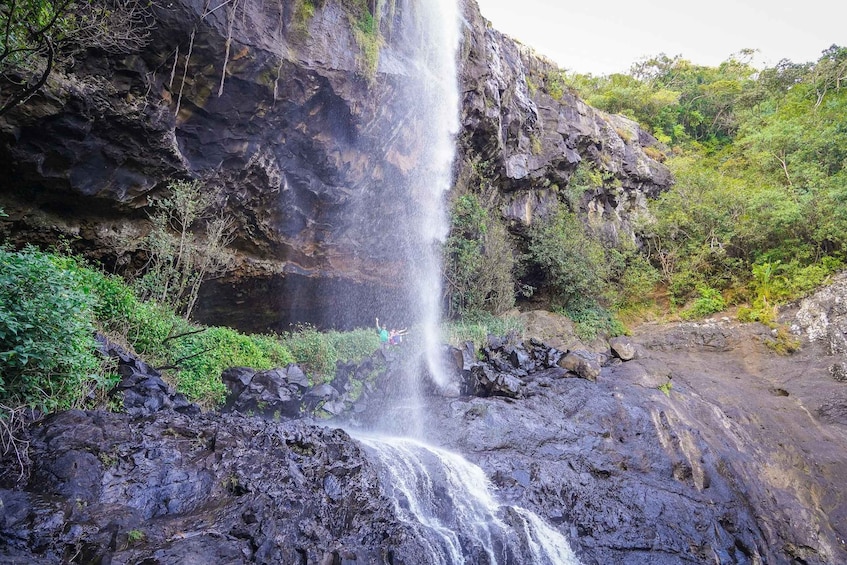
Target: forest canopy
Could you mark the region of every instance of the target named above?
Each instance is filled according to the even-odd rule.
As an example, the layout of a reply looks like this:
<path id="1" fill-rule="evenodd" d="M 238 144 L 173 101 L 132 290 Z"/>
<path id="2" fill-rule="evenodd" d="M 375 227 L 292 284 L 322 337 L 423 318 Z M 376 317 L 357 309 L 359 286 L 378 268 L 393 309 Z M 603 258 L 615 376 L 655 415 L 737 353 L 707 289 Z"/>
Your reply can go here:
<path id="1" fill-rule="evenodd" d="M 698 66 L 680 57 L 661 55 L 635 63 L 628 74 L 603 77 L 567 74 L 564 81 L 596 108 L 633 117 L 671 149 L 667 164 L 675 174 L 676 186 L 651 205 L 655 222 L 640 228 L 651 261 L 660 271 L 673 299 L 681 302 L 695 294 L 698 287 L 711 287 L 753 302 L 793 297 L 812 288 L 844 261 L 847 234 L 847 48 L 834 45 L 823 51 L 817 62 L 798 64 L 784 59 L 773 67 L 758 70 L 749 63 L 754 52 L 744 51 L 715 67 Z"/>

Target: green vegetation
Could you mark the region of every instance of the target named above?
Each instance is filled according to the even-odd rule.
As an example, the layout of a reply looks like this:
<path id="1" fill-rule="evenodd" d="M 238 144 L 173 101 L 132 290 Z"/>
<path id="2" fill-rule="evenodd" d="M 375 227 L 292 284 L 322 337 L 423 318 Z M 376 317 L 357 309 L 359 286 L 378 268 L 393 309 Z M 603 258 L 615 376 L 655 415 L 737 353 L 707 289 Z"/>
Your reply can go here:
<path id="1" fill-rule="evenodd" d="M 307 34 L 310 20 L 314 17 L 315 11 L 315 4 L 310 0 L 299 0 L 295 5 L 293 20 L 293 27 L 298 33 Z"/>
<path id="2" fill-rule="evenodd" d="M 379 55 L 384 42 L 380 30 L 380 12 L 372 13 L 366 0 L 346 0 L 342 3 L 347 8 L 354 37 L 360 51 L 358 59 L 364 77 L 369 81 L 374 81 L 378 69 Z M 393 4 L 389 9 L 393 11 Z"/>
<path id="3" fill-rule="evenodd" d="M 136 352 L 152 365 L 159 367 L 166 379 L 192 400 L 209 407 L 224 401 L 226 391 L 219 375 L 228 367 L 245 366 L 261 370 L 300 362 L 314 377 L 325 381 L 333 377 L 337 361 L 360 361 L 380 348 L 376 332 L 370 329 L 324 333 L 305 327 L 281 337 L 270 335 L 245 335 L 228 328 L 203 326 L 190 322 L 169 307 L 153 300 L 141 300 L 132 287 L 119 277 L 105 274 L 75 257 L 28 248 L 17 252 L 0 247 L 0 404 L 8 407 L 29 406 L 46 412 L 89 405 L 102 399 L 117 379 L 96 351 L 93 331 L 99 330 L 112 340 Z"/>
<path id="4" fill-rule="evenodd" d="M 690 319 L 702 318 L 721 311 L 726 308 L 726 303 L 719 291 L 713 288 L 707 287 L 702 287 L 698 289 L 699 297 L 693 302 L 689 308 L 682 313 L 683 318 Z"/>
<path id="5" fill-rule="evenodd" d="M 142 530 L 134 529 L 127 532 L 127 540 L 130 544 L 134 544 L 144 540 L 146 538 L 146 534 Z"/>
<path id="6" fill-rule="evenodd" d="M 661 55 L 634 64 L 629 73 L 598 77 L 566 73 L 564 81 L 594 107 L 633 118 L 670 148 L 666 151 L 653 150 L 652 157 L 666 160 L 676 179 L 675 187 L 650 204 L 652 219 L 638 225 L 638 234 L 645 245 L 644 264 L 627 251 L 627 268 L 617 273 L 633 280 L 623 286 L 645 289 L 658 283 L 684 317 L 701 317 L 738 303 L 738 318 L 773 323 L 775 306 L 811 291 L 843 266 L 847 244 L 847 114 L 847 48 L 832 46 L 814 63 L 798 64 L 785 60 L 760 72 L 749 64 L 752 52 L 742 52 L 716 67 L 701 67 L 682 59 Z M 570 279 L 553 278 L 570 296 L 590 278 L 585 272 L 586 254 L 568 269 Z M 578 202 L 579 190 L 568 187 L 569 203 L 572 207 Z"/>
<path id="7" fill-rule="evenodd" d="M 541 273 L 544 284 L 551 292 L 550 302 L 554 308 L 573 313 L 594 308 L 608 296 L 612 290 L 611 278 L 613 273 L 613 265 L 607 258 L 607 248 L 586 227 L 574 212 L 561 205 L 556 214 L 546 220 L 534 224 L 529 231 L 528 251 L 525 260 L 531 268 Z"/>
<path id="8" fill-rule="evenodd" d="M 96 383 L 100 363 L 94 351 L 93 320 L 94 299 L 77 272 L 65 268 L 62 258 L 27 249 L 20 254 L 0 248 L 0 399 L 8 406 L 28 405 L 44 412 L 81 406 L 91 386 Z"/>
<path id="9" fill-rule="evenodd" d="M 494 316 L 490 314 L 482 313 L 463 319 L 444 323 L 442 327 L 442 340 L 446 343 L 458 347 L 469 341 L 473 342 L 477 351 L 486 344 L 488 335 L 505 336 L 513 333 L 521 337 L 525 330 L 518 318 L 507 316 Z"/>
<path id="10" fill-rule="evenodd" d="M 359 329 L 348 332 L 321 332 L 308 325 L 301 325 L 293 332 L 288 332 L 282 336 L 282 343 L 288 348 L 295 359 L 304 366 L 313 378 L 317 378 L 321 382 L 326 382 L 332 379 L 338 362 L 360 362 L 378 350 L 380 346 L 378 334 L 373 329 Z"/>
<path id="11" fill-rule="evenodd" d="M 453 203 L 451 218 L 451 231 L 444 248 L 445 260 L 444 274 L 448 297 L 448 314 L 452 317 L 473 316 L 482 313 L 500 314 L 513 307 L 515 298 L 515 253 L 509 240 L 507 229 L 498 213 L 484 206 L 480 198 L 474 194 L 464 194 Z"/>
<path id="12" fill-rule="evenodd" d="M 832 46 L 814 63 L 797 64 L 787 61 L 760 71 L 749 64 L 753 52 L 744 51 L 713 68 L 662 55 L 637 62 L 629 73 L 598 77 L 551 71 L 531 79 L 554 98 L 574 91 L 594 107 L 635 119 L 661 143 L 644 149 L 648 157 L 664 162 L 674 175 L 676 185 L 649 204 L 649 213 L 632 219 L 636 240 L 600 227 L 585 210 L 586 198 L 600 187 L 614 192 L 621 182 L 600 166 L 581 163 L 563 188 L 551 186 L 559 207 L 527 229 L 511 224 L 515 239 L 503 230 L 516 263 L 497 272 L 486 259 L 492 245 L 485 241 L 492 226 L 502 221 L 497 199 L 487 197 L 496 181 L 496 171 L 475 165 L 471 174 L 477 185 L 452 203 L 452 230 L 446 246 L 446 287 L 451 318 L 472 317 L 481 312 L 500 312 L 486 302 L 493 287 L 483 277 L 498 274 L 497 289 L 514 289 L 527 296 L 531 294 L 572 318 L 582 339 L 623 332 L 618 316 L 630 319 L 659 312 L 692 320 L 736 307 L 738 319 L 774 324 L 777 306 L 814 290 L 842 267 L 847 256 L 847 64 L 847 48 Z M 630 140 L 634 133 L 617 126 L 619 136 Z M 779 349 L 791 350 L 792 345 L 777 339 Z"/>
<path id="13" fill-rule="evenodd" d="M 615 314 L 600 305 L 584 306 L 580 308 L 563 310 L 563 313 L 569 317 L 575 324 L 575 332 L 580 339 L 586 342 L 590 342 L 602 335 L 610 337 L 626 334 L 626 329 L 621 321 L 617 318 Z"/>
<path id="14" fill-rule="evenodd" d="M 219 196 L 217 191 L 211 190 L 198 181 L 174 181 L 169 184 L 169 196 L 153 200 L 151 213 L 152 229 L 141 245 L 150 257 L 143 276 L 137 281 L 136 286 L 144 299 L 152 299 L 180 313 L 188 320 L 196 302 L 200 287 L 203 281 L 221 271 L 228 259 L 226 248 L 232 238 L 232 221 L 221 214 L 213 214 L 212 209 Z"/>

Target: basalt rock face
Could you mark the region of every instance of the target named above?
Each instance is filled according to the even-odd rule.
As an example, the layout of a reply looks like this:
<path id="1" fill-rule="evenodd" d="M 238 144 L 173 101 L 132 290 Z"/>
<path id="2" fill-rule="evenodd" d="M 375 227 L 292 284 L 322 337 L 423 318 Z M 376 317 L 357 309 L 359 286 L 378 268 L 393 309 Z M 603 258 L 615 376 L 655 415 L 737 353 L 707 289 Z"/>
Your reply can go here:
<path id="1" fill-rule="evenodd" d="M 57 73 L 39 94 L 0 119 L 0 172 L 5 180 L 0 205 L 9 215 L 0 228 L 12 241 L 52 244 L 60 234 L 68 236 L 76 249 L 119 268 L 143 263 L 135 249 L 149 227 L 146 207 L 175 178 L 198 178 L 221 195 L 216 206 L 236 223 L 235 260 L 226 279 L 205 287 L 198 313 L 206 321 L 257 330 L 301 320 L 336 326 L 369 323 L 374 304 L 399 304 L 403 267 L 392 227 L 420 207 L 415 195 L 398 192 L 397 186 L 413 186 L 430 159 L 427 120 L 412 101 L 420 83 L 410 62 L 416 29 L 414 1 L 397 1 L 378 23 L 384 40 L 373 79 L 356 33 L 357 15 L 349 3 L 332 0 L 316 3 L 313 16 L 294 10 L 297 3 L 254 0 L 227 3 L 215 11 L 199 0 L 179 0 L 156 7 L 157 24 L 150 44 L 138 52 L 119 57 L 93 51 L 80 55 L 66 72 Z M 624 227 L 634 204 L 669 185 L 668 171 L 641 150 L 656 143 L 627 120 L 595 111 L 570 94 L 555 98 L 544 89 L 530 90 L 552 67 L 486 25 L 472 0 L 465 3 L 459 82 L 463 94 L 456 184 L 465 183 L 473 161 L 484 160 L 502 192 L 501 211 L 519 227 L 547 210 L 582 158 L 596 163 L 621 182 L 619 188 L 586 193 L 583 205 L 616 229 Z"/>
<path id="2" fill-rule="evenodd" d="M 469 17 L 472 24 L 466 28 L 462 77 L 462 132 L 459 185 L 471 176 L 473 167 L 484 168 L 487 175 L 496 178 L 501 212 L 517 231 L 546 216 L 561 199 L 561 191 L 567 187 L 576 168 L 584 161 L 608 177 L 603 185 L 586 187 L 577 204 L 593 223 L 613 237 L 632 237 L 631 218 L 646 210 L 646 199 L 668 188 L 672 182 L 668 169 L 646 153 L 661 159 L 662 145 L 630 119 L 601 112 L 589 106 L 557 82 L 560 70 L 553 64 L 495 30 Z"/>

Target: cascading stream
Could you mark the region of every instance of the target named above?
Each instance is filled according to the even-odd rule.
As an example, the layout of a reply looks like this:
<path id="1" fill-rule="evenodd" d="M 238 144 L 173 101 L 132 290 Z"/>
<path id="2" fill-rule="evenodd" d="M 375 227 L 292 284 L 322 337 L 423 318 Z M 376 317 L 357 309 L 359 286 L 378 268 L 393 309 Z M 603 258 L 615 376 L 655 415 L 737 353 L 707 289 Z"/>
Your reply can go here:
<path id="1" fill-rule="evenodd" d="M 393 498 L 397 514 L 418 537 L 430 564 L 456 565 L 461 564 L 518 565 L 531 563 L 535 565 L 566 565 L 578 563 L 566 539 L 534 514 L 522 508 L 498 504 L 492 493 L 492 486 L 482 470 L 456 454 L 408 438 L 358 437 L 380 467 L 385 492 Z"/>

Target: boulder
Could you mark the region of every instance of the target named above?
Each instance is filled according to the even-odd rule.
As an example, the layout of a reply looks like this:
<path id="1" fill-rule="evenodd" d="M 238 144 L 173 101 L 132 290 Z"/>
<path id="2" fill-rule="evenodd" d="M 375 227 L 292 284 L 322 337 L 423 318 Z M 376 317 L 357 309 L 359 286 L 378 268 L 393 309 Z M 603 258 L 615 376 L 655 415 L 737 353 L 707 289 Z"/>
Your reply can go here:
<path id="1" fill-rule="evenodd" d="M 632 340 L 624 336 L 619 336 L 609 339 L 609 344 L 612 354 L 623 361 L 627 361 L 633 359 L 636 355 L 636 348 Z"/>
<path id="2" fill-rule="evenodd" d="M 178 393 L 161 378 L 161 374 L 139 358 L 109 340 L 98 333 L 97 341 L 100 352 L 117 360 L 117 372 L 123 378 L 108 395 L 118 399 L 124 411 L 135 416 L 149 416 L 162 410 L 172 410 L 188 414 L 196 414 L 200 412 L 199 406 L 187 400 L 184 394 Z"/>
<path id="3" fill-rule="evenodd" d="M 558 361 L 558 366 L 567 370 L 587 380 L 595 381 L 600 374 L 602 365 L 597 355 L 587 351 L 580 351 L 578 350 L 569 352 Z"/>
<path id="4" fill-rule="evenodd" d="M 299 418 L 305 411 L 303 390 L 299 383 L 302 372 L 298 368 L 292 371 L 290 368 L 261 371 L 240 367 L 225 369 L 221 377 L 229 392 L 223 410 L 240 412 L 246 414 L 257 414 L 275 418 Z M 296 382 L 288 381 L 292 375 Z"/>

